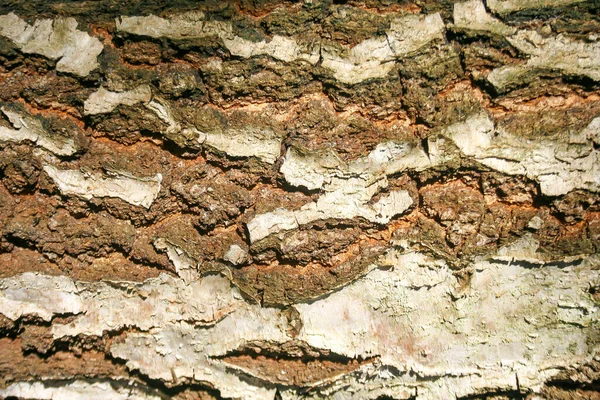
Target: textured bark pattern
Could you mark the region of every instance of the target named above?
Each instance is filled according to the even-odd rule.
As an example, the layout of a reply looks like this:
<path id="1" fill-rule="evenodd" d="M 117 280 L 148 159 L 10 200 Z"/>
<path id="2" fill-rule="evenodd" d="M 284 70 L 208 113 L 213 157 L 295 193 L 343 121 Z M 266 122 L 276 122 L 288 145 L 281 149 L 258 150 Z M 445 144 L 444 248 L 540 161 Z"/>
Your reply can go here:
<path id="1" fill-rule="evenodd" d="M 2 1 L 0 15 L 0 397 L 35 399 L 84 398 L 137 399 L 298 399 L 600 398 L 600 7 L 597 1 L 570 0 L 366 1 L 313 1 L 163 2 L 71 1 Z"/>

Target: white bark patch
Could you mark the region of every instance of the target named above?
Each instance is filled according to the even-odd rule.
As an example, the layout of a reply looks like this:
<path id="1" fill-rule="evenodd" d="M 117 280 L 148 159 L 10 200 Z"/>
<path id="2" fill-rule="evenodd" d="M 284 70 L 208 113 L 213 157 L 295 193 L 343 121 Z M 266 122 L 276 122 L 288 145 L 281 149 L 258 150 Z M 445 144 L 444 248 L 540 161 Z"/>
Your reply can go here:
<path id="1" fill-rule="evenodd" d="M 167 102 L 161 99 L 155 98 L 145 106 L 156 113 L 159 118 L 168 125 L 167 129 L 167 133 L 174 134 L 179 134 L 186 138 L 194 140 L 200 144 L 208 146 L 225 153 L 233 157 L 256 157 L 265 162 L 272 164 L 279 158 L 282 139 L 271 128 L 261 128 L 249 126 L 242 130 L 236 130 L 230 129 L 220 133 L 210 132 L 202 132 L 194 127 L 183 127 L 175 118 Z"/>
<path id="2" fill-rule="evenodd" d="M 348 219 L 362 217 L 372 222 L 385 223 L 411 206 L 412 201 L 406 191 L 394 191 L 374 204 L 370 204 L 372 197 L 381 189 L 387 187 L 387 176 L 407 169 L 422 170 L 456 159 L 456 155 L 439 152 L 437 147 L 443 147 L 443 137 L 435 141 L 431 141 L 429 157 L 420 149 L 401 144 L 382 143 L 366 157 L 345 163 L 333 153 L 303 153 L 291 147 L 286 154 L 281 169 L 286 181 L 292 185 L 312 190 L 321 189 L 324 193 L 314 202 L 306 204 L 298 210 L 279 209 L 255 216 L 247 225 L 252 243 L 272 234 L 287 230 L 292 230 L 320 219 Z M 495 170 L 512 175 L 524 175 L 539 182 L 543 193 L 550 196 L 560 196 L 577 189 L 600 192 L 600 153 L 592 146 L 599 128 L 596 119 L 576 137 L 585 137 L 584 143 L 563 142 L 552 139 L 531 140 L 506 132 L 497 130 L 487 114 L 479 114 L 446 128 L 443 134 L 454 142 L 463 154 L 474 159 Z"/>
<path id="3" fill-rule="evenodd" d="M 310 190 L 322 189 L 324 193 L 314 202 L 306 204 L 300 210 L 289 210 L 281 208 L 268 213 L 258 215 L 247 224 L 251 242 L 257 241 L 277 232 L 294 229 L 318 220 L 327 219 L 351 219 L 359 216 L 375 223 L 386 223 L 409 208 L 414 203 L 406 190 L 393 191 L 371 204 L 371 199 L 383 188 L 387 187 L 387 176 L 410 167 L 418 169 L 432 165 L 423 151 L 403 144 L 389 143 L 381 143 L 366 157 L 347 163 L 342 162 L 334 153 L 319 154 L 315 153 L 302 154 L 293 148 L 289 149 L 285 157 L 281 170 L 286 180 L 294 186 L 303 186 Z"/>
<path id="4" fill-rule="evenodd" d="M 539 182 L 543 193 L 550 196 L 558 196 L 563 195 L 575 189 L 583 189 L 597 192 L 600 191 L 600 153 L 593 148 L 592 142 L 594 133 L 598 128 L 596 120 L 592 121 L 581 136 L 590 137 L 586 142 L 581 144 L 564 142 L 554 139 L 545 139 L 533 140 L 495 129 L 492 122 L 486 114 L 481 114 L 470 117 L 463 123 L 457 123 L 446 128 L 444 134 L 453 140 L 462 152 L 489 167 L 498 171 L 512 175 L 524 175 Z"/>
<path id="5" fill-rule="evenodd" d="M 191 12 L 173 16 L 168 19 L 157 17 L 153 15 L 145 17 L 129 17 L 123 16 L 117 19 L 116 25 L 118 31 L 144 36 L 148 36 L 156 38 L 165 37 L 173 39 L 194 39 L 218 36 L 232 55 L 247 58 L 256 56 L 267 55 L 284 62 L 291 62 L 297 60 L 304 60 L 315 65 L 319 59 L 319 48 L 305 48 L 297 43 L 294 39 L 277 35 L 268 41 L 264 40 L 257 42 L 250 41 L 234 34 L 231 23 L 219 21 L 206 21 L 203 12 Z"/>
<path id="6" fill-rule="evenodd" d="M 379 59 L 362 60 L 353 54 L 356 47 L 351 50 L 349 57 L 341 57 L 332 52 L 328 53 L 325 47 L 324 52 L 322 65 L 327 68 L 333 71 L 333 77 L 343 83 L 352 84 L 359 83 L 369 79 L 383 78 L 391 71 L 394 66 L 394 62 L 391 58 L 391 52 L 385 38 L 379 40 L 369 39 L 369 42 L 363 42 L 358 45 L 363 49 L 370 47 L 373 54 L 380 53 L 386 54 L 385 58 L 390 58 L 387 62 Z"/>
<path id="7" fill-rule="evenodd" d="M 465 2 L 455 3 L 454 6 L 453 13 L 454 27 L 468 30 L 489 32 L 503 36 L 514 34 L 517 29 L 506 25 L 499 20 L 493 17 L 486 12 L 485 6 L 481 0 L 471 0 Z"/>
<path id="8" fill-rule="evenodd" d="M 162 238 L 158 238 L 153 243 L 156 249 L 165 251 L 169 259 L 175 267 L 177 275 L 187 284 L 200 279 L 200 275 L 198 271 L 198 263 L 182 249 L 174 245 L 167 240 Z"/>
<path id="9" fill-rule="evenodd" d="M 249 58 L 255 56 L 268 55 L 278 60 L 286 62 L 292 62 L 296 60 L 303 60 L 315 65 L 319 60 L 319 48 L 305 49 L 300 46 L 294 39 L 278 35 L 274 35 L 270 41 L 253 42 L 242 38 L 238 36 L 231 38 L 222 38 L 226 47 L 233 55 L 245 58 Z"/>
<path id="10" fill-rule="evenodd" d="M 494 69 L 489 75 L 487 79 L 497 90 L 504 91 L 512 86 L 530 80 L 529 75 L 535 76 L 541 71 L 560 71 L 563 75 L 580 76 L 587 77 L 595 81 L 600 81 L 600 42 L 587 42 L 574 40 L 563 35 L 558 35 L 546 38 L 534 31 L 524 30 L 506 38 L 509 42 L 523 53 L 531 56 L 524 65 L 508 65 Z"/>
<path id="11" fill-rule="evenodd" d="M 82 312 L 83 306 L 80 300 L 78 291 L 73 281 L 67 277 L 61 276 L 54 277 L 42 275 L 37 273 L 28 272 L 21 275 L 3 279 L 0 283 L 0 312 L 13 321 L 25 315 L 34 315 L 48 322 L 57 314 L 78 314 Z"/>
<path id="12" fill-rule="evenodd" d="M 585 140 L 592 140 L 595 144 L 600 145 L 600 117 L 596 117 L 595 119 L 591 121 L 589 125 L 581 132 L 577 139 L 581 138 L 585 144 Z M 573 137 L 571 141 L 573 143 L 580 143 L 579 140 L 573 140 Z"/>
<path id="13" fill-rule="evenodd" d="M 210 382 L 218 389 L 223 397 L 251 399 L 272 399 L 275 395 L 275 389 L 267 388 L 250 383 L 231 372 L 228 365 L 211 357 L 223 355 L 242 346 L 251 340 L 262 340 L 278 343 L 284 343 L 292 339 L 285 330 L 288 322 L 279 309 L 248 305 L 232 313 L 212 327 L 205 329 L 196 329 L 184 322 L 154 330 L 150 333 L 135 333 L 128 335 L 124 342 L 111 347 L 111 352 L 114 356 L 127 360 L 128 368 L 137 369 L 152 378 L 172 382 L 182 378 L 192 378 L 198 381 Z"/>
<path id="14" fill-rule="evenodd" d="M 170 134 L 178 134 L 188 139 L 193 140 L 202 145 L 208 146 L 233 157 L 256 157 L 265 162 L 273 164 L 280 155 L 282 139 L 271 128 L 262 128 L 249 126 L 244 129 L 240 130 L 229 129 L 224 132 L 202 132 L 194 127 L 184 127 L 176 120 L 167 101 L 156 98 L 146 104 L 146 107 L 156 113 L 159 118 L 168 125 L 166 131 Z"/>
<path id="15" fill-rule="evenodd" d="M 347 84 L 354 84 L 362 82 L 368 79 L 385 77 L 393 68 L 395 60 L 408 56 L 436 40 L 444 40 L 444 25 L 440 15 L 438 13 L 425 16 L 410 15 L 394 20 L 384 37 L 367 39 L 349 50 L 347 57 L 338 56 L 332 49 L 323 48 L 323 56 L 322 66 L 332 70 L 336 79 Z"/>
<path id="16" fill-rule="evenodd" d="M 116 27 L 117 31 L 143 36 L 158 38 L 164 37 L 172 39 L 201 38 L 213 35 L 231 35 L 231 24 L 220 22 L 222 21 L 206 21 L 204 13 L 197 11 L 170 16 L 172 17 L 165 19 L 154 15 L 144 16 L 132 16 L 134 17 L 123 16 L 116 19 Z"/>
<path id="17" fill-rule="evenodd" d="M 55 339 L 83 334 L 101 336 L 104 331 L 113 331 L 128 327 L 134 327 L 146 331 L 152 328 L 166 326 L 183 321 L 193 321 L 194 325 L 203 326 L 211 325 L 245 304 L 238 289 L 231 286 L 228 279 L 219 275 L 211 275 L 189 282 L 164 274 L 141 283 L 74 282 L 70 278 L 62 276 L 53 277 L 34 273 L 26 273 L 18 276 L 0 280 L 0 312 L 13 321 L 25 315 L 35 315 L 47 321 L 57 314 L 72 314 L 77 315 L 72 322 L 65 324 L 54 323 L 51 330 Z"/>
<path id="18" fill-rule="evenodd" d="M 69 156 L 75 154 L 78 150 L 72 138 L 61 137 L 56 135 L 50 135 L 43 127 L 40 121 L 31 117 L 18 114 L 3 107 L 0 109 L 4 115 L 8 118 L 14 129 L 0 125 L 0 142 L 18 142 L 29 141 L 59 156 Z"/>
<path id="19" fill-rule="evenodd" d="M 201 326 L 211 325 L 236 309 L 245 304 L 239 291 L 232 287 L 228 279 L 218 275 L 211 275 L 189 282 L 163 274 L 157 278 L 149 279 L 142 284 L 126 283 L 118 285 L 111 285 L 104 283 L 77 283 L 83 314 L 67 325 L 55 324 L 52 328 L 52 333 L 55 338 L 74 336 L 80 334 L 101 336 L 104 330 L 116 330 L 126 327 L 135 327 L 145 331 L 158 327 L 166 326 L 183 321 L 193 321 L 194 325 Z"/>
<path id="20" fill-rule="evenodd" d="M 569 366 L 590 361 L 600 348 L 597 337 L 600 309 L 588 293 L 589 287 L 600 284 L 599 257 L 581 257 L 575 262 L 561 266 L 544 263 L 535 252 L 536 242 L 525 239 L 489 258 L 473 262 L 470 286 L 462 288 L 446 263 L 418 253 L 398 254 L 392 249 L 376 263 L 390 268 L 373 270 L 365 276 L 322 299 L 295 305 L 302 327 L 297 336 L 292 336 L 288 320 L 282 310 L 251 305 L 238 298 L 239 292 L 222 276 L 207 276 L 189 285 L 179 279 L 164 275 L 139 283 L 74 283 L 64 277 L 48 277 L 29 273 L 0 280 L 1 296 L 10 288 L 19 291 L 22 301 L 18 303 L 0 303 L 0 312 L 11 316 L 36 314 L 41 307 L 50 315 L 67 311 L 78 315 L 70 325 L 54 324 L 51 329 L 55 337 L 95 334 L 134 325 L 143 332 L 128 332 L 123 341 L 110 345 L 111 354 L 126 361 L 128 368 L 137 370 L 151 378 L 175 383 L 184 378 L 210 383 L 226 397 L 257 399 L 273 399 L 276 392 L 260 383 L 245 379 L 217 358 L 251 343 L 265 342 L 279 344 L 300 340 L 317 349 L 323 349 L 348 358 L 377 357 L 377 362 L 326 382 L 316 383 L 311 392 L 314 398 L 348 397 L 361 398 L 384 394 L 400 397 L 417 393 L 419 399 L 455 398 L 491 390 L 516 390 L 517 378 L 521 389 L 535 392 L 545 381 Z M 51 299 L 32 293 L 50 290 Z M 289 389 L 285 398 L 296 398 L 299 394 Z M 540 267 L 531 267 L 531 260 L 540 260 Z"/>
<path id="21" fill-rule="evenodd" d="M 84 115 L 91 115 L 102 114 L 111 112 L 120 105 L 126 105 L 130 106 L 139 103 L 146 103 L 150 101 L 152 95 L 151 88 L 147 85 L 143 85 L 131 90 L 122 92 L 113 92 L 101 87 L 95 92 L 91 94 L 84 104 Z"/>
<path id="22" fill-rule="evenodd" d="M 444 40 L 444 24 L 439 12 L 425 16 L 415 15 L 410 15 L 394 20 L 391 25 L 390 29 L 387 33 L 387 38 L 391 49 L 395 57 L 400 58 L 408 55 L 428 45 L 435 40 Z"/>
<path id="23" fill-rule="evenodd" d="M 97 56 L 103 51 L 103 45 L 97 38 L 77 29 L 77 21 L 73 18 L 41 19 L 30 25 L 13 13 L 0 16 L 0 34 L 12 40 L 21 52 L 39 54 L 53 60 L 58 60 L 56 67 L 58 71 L 65 72 L 81 76 L 85 76 L 98 67 Z"/>
<path id="24" fill-rule="evenodd" d="M 187 140 L 189 140 L 201 142 L 201 132 L 193 127 L 183 127 L 179 121 L 177 121 L 171 109 L 169 102 L 156 96 L 152 100 L 146 103 L 145 107 L 155 113 L 159 119 L 167 125 L 167 126 L 163 133 L 170 135 L 177 135 L 181 136 Z"/>
<path id="25" fill-rule="evenodd" d="M 127 360 L 127 366 L 132 369 L 138 369 L 151 378 L 175 383 L 180 379 L 193 379 L 204 382 L 209 382 L 217 388 L 224 397 L 262 400 L 274 398 L 276 390 L 250 384 L 235 374 L 230 372 L 224 363 L 208 358 L 206 352 L 212 347 L 209 343 L 210 339 L 216 344 L 240 330 L 243 332 L 260 330 L 260 323 L 266 324 L 270 322 L 267 318 L 274 317 L 273 313 L 261 316 L 255 314 L 251 315 L 255 320 L 250 320 L 246 312 L 240 325 L 228 324 L 229 331 L 217 328 L 213 331 L 195 330 L 187 324 L 183 323 L 161 330 L 154 331 L 153 334 L 129 334 L 124 343 L 112 346 L 111 351 L 114 356 Z M 243 344 L 246 340 L 238 339 L 239 343 Z M 221 336 L 214 335 L 218 332 Z M 279 340 L 283 337 L 278 335 Z"/>
<path id="26" fill-rule="evenodd" d="M 222 133 L 206 132 L 200 132 L 199 142 L 223 152 L 233 157 L 256 157 L 269 164 L 273 164 L 280 157 L 282 140 L 271 128 L 248 127 L 242 130 L 236 130 L 230 129 Z"/>
<path id="27" fill-rule="evenodd" d="M 315 347 L 326 348 L 349 357 L 380 355 L 382 364 L 394 366 L 401 371 L 414 371 L 419 377 L 437 377 L 419 388 L 419 398 L 453 398 L 474 393 L 485 388 L 506 387 L 516 389 L 516 374 L 522 387 L 535 388 L 555 372 L 556 368 L 591 359 L 599 344 L 590 340 L 598 326 L 599 307 L 585 294 L 588 282 L 598 282 L 600 274 L 588 266 L 561 268 L 547 266 L 539 269 L 520 266 L 516 257 L 511 265 L 482 261 L 474 264 L 475 273 L 469 289 L 461 294 L 457 293 L 457 282 L 448 267 L 417 254 L 397 257 L 391 254 L 395 268 L 390 271 L 375 270 L 365 277 L 321 301 L 296 306 L 302 317 L 303 327 L 299 337 Z M 409 383 L 412 378 L 407 374 L 391 378 L 392 381 Z M 450 293 L 460 297 L 456 302 L 451 299 Z"/>
<path id="28" fill-rule="evenodd" d="M 301 226 L 309 224 L 315 221 L 327 219 L 352 219 L 356 217 L 362 217 L 372 222 L 387 223 L 395 216 L 405 211 L 412 205 L 413 201 L 407 191 L 393 191 L 371 206 L 367 204 L 370 198 L 375 195 L 380 186 L 374 185 L 367 188 L 363 186 L 363 181 L 353 179 L 346 181 L 347 186 L 342 186 L 334 192 L 323 195 L 315 202 L 310 203 L 297 210 L 293 211 L 281 208 L 269 213 L 261 214 L 252 219 L 247 225 L 250 235 L 251 243 L 278 232 L 295 229 Z"/>
<path id="29" fill-rule="evenodd" d="M 79 380 L 71 382 L 67 382 L 62 385 L 37 381 L 29 382 L 19 382 L 13 383 L 3 389 L 0 389 L 0 396 L 5 397 L 14 397 L 22 399 L 51 400 L 62 399 L 84 399 L 107 400 L 161 400 L 161 397 L 147 393 L 134 386 L 118 385 L 106 381 L 100 382 L 90 382 Z"/>
<path id="30" fill-rule="evenodd" d="M 224 260 L 231 263 L 235 265 L 239 265 L 246 261 L 248 256 L 247 251 L 238 245 L 233 243 L 223 257 Z"/>
<path id="31" fill-rule="evenodd" d="M 95 197 L 112 197 L 119 198 L 133 205 L 149 208 L 157 197 L 160 191 L 162 179 L 162 175 L 158 174 L 153 177 L 133 177 L 125 174 L 121 174 L 115 177 L 108 177 L 97 174 L 83 172 L 75 170 L 62 170 L 50 165 L 45 165 L 44 170 L 55 182 L 62 194 L 69 195 L 74 195 L 89 200 Z"/>
<path id="32" fill-rule="evenodd" d="M 369 79 L 384 77 L 390 72 L 396 59 L 408 56 L 426 46 L 433 41 L 444 39 L 444 25 L 440 15 L 436 13 L 428 16 L 405 16 L 394 21 L 385 36 L 365 40 L 349 50 L 348 56 L 340 56 L 334 49 L 322 48 L 319 44 L 308 47 L 300 44 L 293 38 L 276 35 L 269 41 L 254 42 L 235 35 L 230 23 L 218 21 L 206 21 L 202 13 L 186 13 L 166 19 L 154 16 L 140 17 L 120 17 L 117 21 L 117 30 L 137 35 L 155 37 L 166 37 L 174 39 L 195 38 L 204 38 L 210 36 L 218 36 L 232 55 L 247 58 L 263 55 L 267 55 L 284 62 L 291 62 L 297 60 L 303 60 L 315 65 L 323 54 L 322 66 L 333 71 L 335 78 L 344 83 L 353 84 Z"/>
<path id="33" fill-rule="evenodd" d="M 183 126 L 176 118 L 168 102 L 158 97 L 152 97 L 151 88 L 145 84 L 132 90 L 123 92 L 112 92 L 101 88 L 87 99 L 84 105 L 84 111 L 86 115 L 110 113 L 119 105 L 131 105 L 143 103 L 145 107 L 155 113 L 159 119 L 166 124 L 165 133 L 172 135 L 180 135 L 187 139 L 223 152 L 233 157 L 256 157 L 264 162 L 273 164 L 280 155 L 282 138 L 269 128 L 254 127 L 250 126 L 239 130 L 230 129 L 224 132 L 202 132 L 194 127 Z"/>
<path id="34" fill-rule="evenodd" d="M 584 0 L 486 0 L 487 5 L 493 13 L 503 14 L 530 9 L 539 8 L 545 8 L 566 6 L 586 1 Z"/>

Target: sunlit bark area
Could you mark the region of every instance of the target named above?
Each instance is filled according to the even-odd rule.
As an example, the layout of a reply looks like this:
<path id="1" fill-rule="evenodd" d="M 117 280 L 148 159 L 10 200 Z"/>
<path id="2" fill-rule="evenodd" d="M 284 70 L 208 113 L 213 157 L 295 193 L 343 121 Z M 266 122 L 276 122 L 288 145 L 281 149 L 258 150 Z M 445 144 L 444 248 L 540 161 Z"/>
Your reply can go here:
<path id="1" fill-rule="evenodd" d="M 47 399 L 600 399 L 600 3 L 580 0 L 434 0 L 175 1 L 169 2 L 32 0 L 0 3 L 0 398 Z"/>

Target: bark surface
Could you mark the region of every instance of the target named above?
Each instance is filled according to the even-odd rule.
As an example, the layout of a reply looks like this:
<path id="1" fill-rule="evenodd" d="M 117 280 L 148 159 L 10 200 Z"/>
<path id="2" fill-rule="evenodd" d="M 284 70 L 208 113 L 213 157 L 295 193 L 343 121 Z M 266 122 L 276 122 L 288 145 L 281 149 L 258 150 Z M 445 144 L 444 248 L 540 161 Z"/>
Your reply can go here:
<path id="1" fill-rule="evenodd" d="M 94 398 L 127 399 L 510 399 L 599 399 L 600 390 L 600 3 L 582 0 L 358 1 L 168 1 L 5 1 L 0 4 L 0 397 L 30 399 Z"/>

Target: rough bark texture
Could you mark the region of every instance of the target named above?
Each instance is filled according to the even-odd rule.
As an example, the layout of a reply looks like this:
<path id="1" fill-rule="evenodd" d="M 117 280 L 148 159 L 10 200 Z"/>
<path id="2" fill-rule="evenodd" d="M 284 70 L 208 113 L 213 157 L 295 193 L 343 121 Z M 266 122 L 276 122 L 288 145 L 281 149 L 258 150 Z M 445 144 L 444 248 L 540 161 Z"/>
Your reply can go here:
<path id="1" fill-rule="evenodd" d="M 362 1 L 303 1 L 172 2 L 11 0 L 0 2 L 0 397 L 32 399 L 92 398 L 127 399 L 328 399 L 503 399 L 507 398 L 600 399 L 600 3 L 580 0 Z"/>

